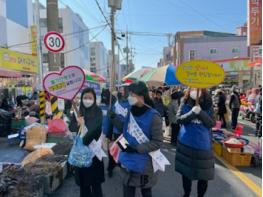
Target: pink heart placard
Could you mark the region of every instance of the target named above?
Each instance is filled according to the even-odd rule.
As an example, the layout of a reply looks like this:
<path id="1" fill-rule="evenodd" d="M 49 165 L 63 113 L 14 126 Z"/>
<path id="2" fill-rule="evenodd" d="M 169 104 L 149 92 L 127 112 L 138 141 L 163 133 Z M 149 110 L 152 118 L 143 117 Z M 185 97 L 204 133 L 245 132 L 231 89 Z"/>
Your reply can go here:
<path id="1" fill-rule="evenodd" d="M 85 81 L 85 74 L 83 70 L 80 67 L 76 66 L 68 66 L 59 72 L 52 72 L 46 75 L 43 81 L 43 86 L 46 91 L 51 95 L 67 100 L 73 100 L 77 94 L 78 94 L 82 87 Z"/>

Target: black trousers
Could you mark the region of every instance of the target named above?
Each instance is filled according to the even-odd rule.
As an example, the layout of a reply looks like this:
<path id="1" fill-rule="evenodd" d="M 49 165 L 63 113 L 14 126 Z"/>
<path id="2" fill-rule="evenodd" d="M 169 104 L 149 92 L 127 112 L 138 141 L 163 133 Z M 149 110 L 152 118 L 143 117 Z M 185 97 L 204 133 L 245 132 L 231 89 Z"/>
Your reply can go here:
<path id="1" fill-rule="evenodd" d="M 184 176 L 182 176 L 184 192 L 184 197 L 189 197 L 191 192 L 192 182 L 193 181 Z M 198 193 L 198 197 L 203 197 L 205 194 L 207 190 L 208 185 L 208 181 L 204 180 L 198 180 L 197 189 Z"/>
<path id="2" fill-rule="evenodd" d="M 225 115 L 224 113 L 220 113 L 218 114 L 219 116 L 219 120 L 223 122 L 222 127 L 222 128 L 226 128 L 226 124 Z"/>
<path id="3" fill-rule="evenodd" d="M 101 184 L 93 184 L 95 185 L 85 186 L 80 186 L 80 197 L 101 197 L 103 196 L 102 191 L 102 189 Z"/>
<path id="4" fill-rule="evenodd" d="M 262 135 L 262 115 L 258 114 L 257 113 L 256 120 L 256 135 L 257 137 L 261 137 Z"/>
<path id="5" fill-rule="evenodd" d="M 180 126 L 181 125 L 177 124 L 172 123 L 171 126 L 171 144 L 172 144 L 176 145 L 177 143 L 177 138 L 180 130 Z"/>
<path id="6" fill-rule="evenodd" d="M 237 125 L 238 122 L 239 108 L 233 108 L 232 111 L 232 124 L 231 122 L 232 129 L 235 129 Z"/>
<path id="7" fill-rule="evenodd" d="M 110 153 L 111 152 L 108 152 L 109 160 L 107 170 L 108 172 L 112 172 L 114 169 L 118 164 L 116 164 L 115 160 L 113 158 Z M 120 135 L 121 134 L 113 134 L 113 137 L 114 141 L 117 140 Z"/>
<path id="8" fill-rule="evenodd" d="M 135 197 L 136 191 L 136 187 L 127 186 L 123 186 L 123 197 Z M 141 193 L 143 197 L 152 197 L 152 192 L 151 188 L 141 188 Z"/>

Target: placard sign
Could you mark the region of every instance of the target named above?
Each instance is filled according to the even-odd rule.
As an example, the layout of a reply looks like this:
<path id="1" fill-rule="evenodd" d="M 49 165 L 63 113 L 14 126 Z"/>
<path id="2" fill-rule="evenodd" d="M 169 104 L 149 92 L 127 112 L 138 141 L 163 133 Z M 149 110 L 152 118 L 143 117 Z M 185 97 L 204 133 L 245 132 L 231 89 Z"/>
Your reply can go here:
<path id="1" fill-rule="evenodd" d="M 73 100 L 78 93 L 81 89 L 85 81 L 85 75 L 83 71 L 80 67 L 76 66 L 69 66 L 58 72 L 53 72 L 46 75 L 43 81 L 43 85 L 45 90 L 51 95 L 56 96 L 56 97 L 68 100 Z"/>
<path id="2" fill-rule="evenodd" d="M 178 66 L 176 74 L 176 78 L 183 84 L 190 87 L 195 88 L 209 88 L 217 85 L 224 81 L 225 73 L 222 67 L 216 63 L 205 60 L 191 60 L 193 61 L 186 62 L 179 66 Z"/>
<path id="3" fill-rule="evenodd" d="M 50 32 L 49 32 L 45 35 L 44 39 L 44 43 L 47 49 L 53 52 L 59 52 L 64 49 L 65 43 L 64 38 L 61 36 L 62 35 L 56 32 L 52 31 Z"/>

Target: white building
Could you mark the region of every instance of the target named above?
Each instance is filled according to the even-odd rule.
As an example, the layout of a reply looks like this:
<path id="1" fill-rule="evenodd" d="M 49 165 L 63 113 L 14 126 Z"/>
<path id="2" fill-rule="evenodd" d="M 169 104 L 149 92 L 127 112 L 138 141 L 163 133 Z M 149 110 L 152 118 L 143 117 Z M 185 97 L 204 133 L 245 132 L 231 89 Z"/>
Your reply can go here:
<path id="1" fill-rule="evenodd" d="M 0 47 L 7 48 L 11 50 L 30 54 L 32 53 L 31 46 L 31 27 L 33 24 L 33 15 L 32 0 L 0 0 Z"/>
<path id="2" fill-rule="evenodd" d="M 107 78 L 108 74 L 107 69 L 109 65 L 108 62 L 108 54 L 107 50 L 102 42 L 98 41 L 100 42 L 91 42 L 90 45 L 90 71 L 101 75 Z"/>
<path id="3" fill-rule="evenodd" d="M 59 31 L 63 36 L 65 40 L 65 45 L 64 49 L 61 53 L 61 65 L 64 66 L 74 65 L 79 66 L 85 69 L 89 70 L 90 61 L 89 54 L 89 32 L 88 28 L 85 24 L 80 16 L 72 11 L 69 7 L 59 9 Z M 47 32 L 47 20 L 46 9 L 44 6 L 40 6 L 40 18 L 41 36 L 44 36 Z M 43 44 L 42 46 L 43 55 L 44 69 L 44 73 L 48 71 L 48 63 L 47 65 L 48 59 L 47 50 Z"/>

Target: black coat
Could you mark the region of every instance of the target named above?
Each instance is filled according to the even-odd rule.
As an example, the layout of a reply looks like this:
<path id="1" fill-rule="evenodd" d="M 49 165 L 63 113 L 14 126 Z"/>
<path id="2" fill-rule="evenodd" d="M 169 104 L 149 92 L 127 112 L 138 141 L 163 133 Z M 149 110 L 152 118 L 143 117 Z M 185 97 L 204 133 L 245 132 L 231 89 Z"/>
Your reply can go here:
<path id="1" fill-rule="evenodd" d="M 92 107 L 84 110 L 80 110 L 80 111 L 83 117 L 84 115 L 85 124 L 88 129 L 88 133 L 84 136 L 83 141 L 84 145 L 89 145 L 95 138 L 96 142 L 99 138 L 101 134 L 102 130 L 102 122 L 103 116 L 102 111 L 95 103 Z M 75 179 L 77 184 L 81 186 L 88 186 L 101 183 L 105 181 L 104 170 L 104 166 L 103 161 L 99 161 L 96 156 L 93 158 L 93 162 L 91 166 L 87 168 L 75 168 Z"/>
<path id="2" fill-rule="evenodd" d="M 219 94 L 218 103 L 218 114 L 225 114 L 227 112 L 226 105 L 226 98 L 224 94 L 222 93 Z"/>

